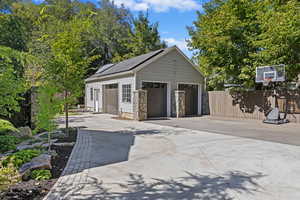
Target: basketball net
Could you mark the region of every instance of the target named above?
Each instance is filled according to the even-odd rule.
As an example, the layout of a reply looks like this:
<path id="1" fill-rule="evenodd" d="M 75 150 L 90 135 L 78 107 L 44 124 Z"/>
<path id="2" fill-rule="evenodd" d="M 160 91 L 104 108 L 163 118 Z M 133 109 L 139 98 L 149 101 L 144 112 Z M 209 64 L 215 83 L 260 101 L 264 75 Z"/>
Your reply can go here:
<path id="1" fill-rule="evenodd" d="M 265 78 L 263 84 L 264 86 L 268 86 L 272 80 L 272 78 Z"/>

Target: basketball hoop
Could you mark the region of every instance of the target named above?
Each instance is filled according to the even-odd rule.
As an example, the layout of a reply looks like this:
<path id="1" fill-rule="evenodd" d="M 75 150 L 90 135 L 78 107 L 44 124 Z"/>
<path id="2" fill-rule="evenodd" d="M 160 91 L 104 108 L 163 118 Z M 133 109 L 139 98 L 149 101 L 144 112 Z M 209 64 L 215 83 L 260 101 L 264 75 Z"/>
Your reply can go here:
<path id="1" fill-rule="evenodd" d="M 267 87 L 270 83 L 272 80 L 272 78 L 264 78 L 263 85 L 263 86 Z"/>

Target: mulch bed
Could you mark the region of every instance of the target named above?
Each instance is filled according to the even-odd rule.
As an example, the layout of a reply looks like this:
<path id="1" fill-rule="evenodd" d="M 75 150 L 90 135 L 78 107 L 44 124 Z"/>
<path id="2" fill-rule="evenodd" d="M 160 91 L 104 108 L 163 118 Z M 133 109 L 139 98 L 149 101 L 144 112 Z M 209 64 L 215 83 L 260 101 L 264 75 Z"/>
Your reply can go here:
<path id="1" fill-rule="evenodd" d="M 55 150 L 58 156 L 52 157 L 51 163 L 52 167 L 51 172 L 52 176 L 52 180 L 39 181 L 31 180 L 18 183 L 12 186 L 4 193 L 0 195 L 0 200 L 39 200 L 44 198 L 48 193 L 52 187 L 56 182 L 60 176 L 65 167 L 67 163 L 73 148 L 72 146 L 51 146 L 51 150 Z M 77 134 L 77 129 L 72 129 L 68 137 L 58 139 L 57 143 L 76 142 Z"/>

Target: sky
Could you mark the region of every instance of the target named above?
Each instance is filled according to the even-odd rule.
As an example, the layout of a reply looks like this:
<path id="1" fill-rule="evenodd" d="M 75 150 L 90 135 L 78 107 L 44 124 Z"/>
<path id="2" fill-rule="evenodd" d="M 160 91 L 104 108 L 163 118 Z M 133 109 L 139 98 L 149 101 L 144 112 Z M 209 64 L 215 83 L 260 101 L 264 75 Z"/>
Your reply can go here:
<path id="1" fill-rule="evenodd" d="M 186 26 L 192 26 L 197 17 L 196 11 L 202 11 L 202 5 L 209 0 L 114 0 L 115 4 L 119 5 L 124 4 L 128 8 L 135 14 L 138 14 L 139 11 L 148 11 L 149 15 L 149 18 L 152 23 L 159 22 L 159 31 L 162 39 L 166 41 L 169 46 L 177 45 L 188 57 L 192 57 L 192 52 L 188 50 L 186 39 L 187 40 L 190 38 Z"/>
<path id="2" fill-rule="evenodd" d="M 192 57 L 192 52 L 188 50 L 186 41 L 190 38 L 186 27 L 192 25 L 197 18 L 196 11 L 202 11 L 202 5 L 209 0 L 114 0 L 116 5 L 123 5 L 131 10 L 133 14 L 137 15 L 140 11 L 149 12 L 149 18 L 152 23 L 159 22 L 159 30 L 162 40 L 166 41 L 169 46 L 177 45 L 188 57 Z M 86 2 L 88 1 L 96 3 L 99 0 L 80 0 Z M 44 0 L 35 0 L 40 2 Z"/>

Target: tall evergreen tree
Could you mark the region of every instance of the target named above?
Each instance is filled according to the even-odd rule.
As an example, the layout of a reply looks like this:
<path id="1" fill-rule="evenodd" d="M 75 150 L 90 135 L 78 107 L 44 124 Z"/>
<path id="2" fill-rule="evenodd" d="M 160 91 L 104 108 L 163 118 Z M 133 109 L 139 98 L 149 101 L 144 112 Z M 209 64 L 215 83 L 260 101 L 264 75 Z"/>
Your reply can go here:
<path id="1" fill-rule="evenodd" d="M 121 60 L 125 58 L 129 58 L 133 57 L 153 51 L 166 47 L 166 43 L 160 39 L 160 35 L 158 29 L 158 23 L 151 24 L 148 17 L 148 13 L 144 14 L 145 13 L 140 12 L 137 18 L 133 20 L 133 30 L 130 30 L 129 38 L 124 40 L 129 51 L 129 53 L 124 55 L 123 57 L 116 57 L 115 60 Z"/>

